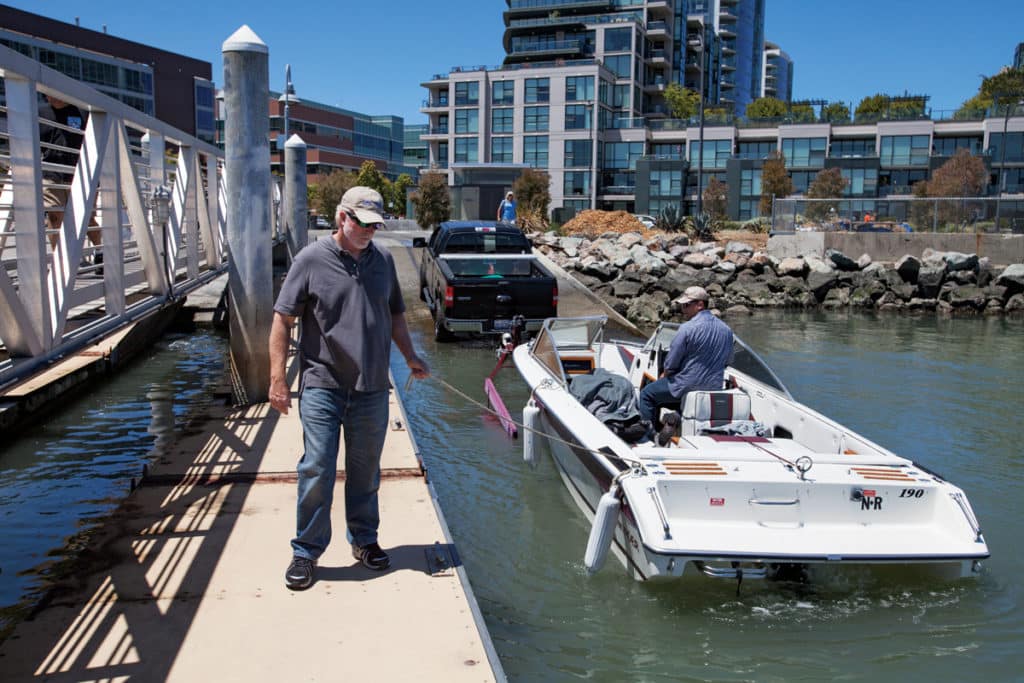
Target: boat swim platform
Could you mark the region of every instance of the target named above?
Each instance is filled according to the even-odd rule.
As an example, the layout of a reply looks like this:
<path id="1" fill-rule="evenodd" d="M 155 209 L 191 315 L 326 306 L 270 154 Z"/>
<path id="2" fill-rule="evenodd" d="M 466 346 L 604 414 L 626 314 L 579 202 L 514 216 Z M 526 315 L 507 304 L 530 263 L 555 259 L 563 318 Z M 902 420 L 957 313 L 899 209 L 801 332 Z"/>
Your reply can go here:
<path id="1" fill-rule="evenodd" d="M 374 573 L 354 560 L 345 537 L 343 471 L 339 471 L 332 515 L 334 540 L 319 562 L 314 585 L 297 593 L 283 585 L 295 523 L 297 462 L 303 450 L 296 394 L 289 415 L 281 415 L 264 403 L 243 407 L 213 406 L 162 452 L 139 483 L 94 535 L 70 568 L 48 582 L 44 599 L 0 646 L 0 679 L 7 681 L 335 681 L 342 680 L 505 681 L 503 673 L 432 488 L 428 482 L 396 391 L 391 391 L 388 433 L 382 458 L 380 541 L 393 560 L 390 570 Z M 290 376 L 295 387 L 297 363 L 290 363 Z"/>

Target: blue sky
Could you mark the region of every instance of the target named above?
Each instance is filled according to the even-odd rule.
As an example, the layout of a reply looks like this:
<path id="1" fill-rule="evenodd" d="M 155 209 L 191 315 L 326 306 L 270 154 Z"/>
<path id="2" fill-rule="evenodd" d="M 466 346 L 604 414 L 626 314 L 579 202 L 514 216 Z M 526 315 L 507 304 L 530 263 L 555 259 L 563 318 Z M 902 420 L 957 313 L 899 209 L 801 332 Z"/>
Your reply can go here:
<path id="1" fill-rule="evenodd" d="M 379 2 L 344 0 L 287 3 L 258 0 L 175 0 L 159 3 L 128 0 L 2 0 L 8 5 L 71 23 L 79 16 L 82 27 L 99 30 L 106 24 L 108 33 L 211 62 L 216 85 L 223 84 L 221 45 L 240 25 L 248 24 L 270 48 L 270 88 L 282 90 L 285 64 L 291 64 L 296 95 L 363 113 L 402 115 L 408 124 L 427 121 L 418 109 L 427 92 L 419 84 L 456 66 L 501 64 L 504 0 L 386 0 Z M 794 98 L 818 98 L 855 104 L 875 92 L 929 94 L 933 110 L 952 110 L 978 90 L 981 74 L 989 75 L 1011 62 L 1016 43 L 1024 41 L 1024 3 L 1020 0 L 901 0 L 842 2 L 830 0 L 766 0 L 766 38 L 780 45 L 795 61 Z"/>

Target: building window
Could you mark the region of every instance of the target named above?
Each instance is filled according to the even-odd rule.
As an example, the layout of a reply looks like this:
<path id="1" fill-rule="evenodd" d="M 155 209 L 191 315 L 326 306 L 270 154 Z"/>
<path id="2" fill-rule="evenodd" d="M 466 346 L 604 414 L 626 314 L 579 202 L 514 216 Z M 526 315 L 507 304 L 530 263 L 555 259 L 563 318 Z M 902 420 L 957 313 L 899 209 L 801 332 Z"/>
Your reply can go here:
<path id="1" fill-rule="evenodd" d="M 650 184 L 649 193 L 650 197 L 663 197 L 674 198 L 678 201 L 682 191 L 682 170 L 652 170 L 650 174 Z"/>
<path id="2" fill-rule="evenodd" d="M 477 150 L 478 146 L 478 140 L 474 137 L 469 138 L 456 138 L 454 142 L 455 144 L 455 150 L 454 163 L 476 163 L 478 160 Z"/>
<path id="3" fill-rule="evenodd" d="M 525 102 L 529 104 L 540 103 L 548 103 L 550 100 L 550 91 L 549 78 L 525 79 Z"/>
<path id="4" fill-rule="evenodd" d="M 503 136 L 501 137 L 493 137 L 491 141 L 491 163 L 513 163 L 513 138 L 509 136 Z"/>
<path id="5" fill-rule="evenodd" d="M 564 208 L 571 212 L 571 215 L 575 215 L 582 211 L 590 208 L 590 203 L 589 199 L 576 199 L 570 200 L 566 199 L 563 203 Z"/>
<path id="6" fill-rule="evenodd" d="M 514 105 L 514 81 L 497 81 L 492 84 L 492 105 Z"/>
<path id="7" fill-rule="evenodd" d="M 604 52 L 632 52 L 632 30 L 627 27 L 623 28 L 606 29 L 604 33 Z"/>
<path id="8" fill-rule="evenodd" d="M 122 69 L 124 80 L 124 89 L 149 95 L 153 95 L 152 78 L 152 74 L 132 69 Z M 206 88 L 201 94 L 199 86 L 196 89 L 197 101 L 197 106 L 201 106 L 208 107 L 212 109 L 214 105 L 213 98 L 213 87 Z M 202 102 L 197 98 L 203 97 Z"/>
<path id="9" fill-rule="evenodd" d="M 455 85 L 455 106 L 474 106 L 479 104 L 479 82 L 457 82 Z"/>
<path id="10" fill-rule="evenodd" d="M 792 171 L 790 175 L 793 186 L 793 190 L 794 194 L 805 194 L 817 175 L 817 171 Z"/>
<path id="11" fill-rule="evenodd" d="M 933 139 L 933 154 L 937 156 L 952 156 L 961 148 L 969 150 L 974 155 L 980 154 L 982 149 L 982 138 L 973 136 L 957 136 L 941 138 L 937 137 Z"/>
<path id="12" fill-rule="evenodd" d="M 492 110 L 492 133 L 509 133 L 513 132 L 514 109 L 510 108 L 497 108 Z"/>
<path id="13" fill-rule="evenodd" d="M 630 109 L 630 97 L 631 89 L 629 85 L 617 85 L 612 87 L 612 107 L 616 109 Z"/>
<path id="14" fill-rule="evenodd" d="M 872 157 L 876 156 L 875 139 L 860 139 L 838 140 L 832 139 L 829 156 L 833 158 L 853 158 Z"/>
<path id="15" fill-rule="evenodd" d="M 844 196 L 851 197 L 875 197 L 877 193 L 878 175 L 878 170 L 873 168 L 865 169 L 849 169 L 845 168 L 841 169 L 842 175 L 847 181 L 847 185 L 844 191 Z"/>
<path id="16" fill-rule="evenodd" d="M 81 71 L 79 58 L 74 56 L 50 50 L 44 48 L 40 48 L 38 61 L 48 67 L 56 70 L 75 79 L 80 79 Z"/>
<path id="17" fill-rule="evenodd" d="M 566 78 L 566 101 L 592 101 L 594 98 L 594 78 L 589 76 L 577 76 Z"/>
<path id="18" fill-rule="evenodd" d="M 442 114 L 438 115 L 437 119 L 438 127 L 431 132 L 441 134 L 447 134 L 449 131 L 449 114 Z"/>
<path id="19" fill-rule="evenodd" d="M 604 64 L 611 72 L 615 74 L 617 78 L 629 78 L 631 74 L 631 55 L 609 55 L 604 58 Z"/>
<path id="20" fill-rule="evenodd" d="M 1005 156 L 1007 162 L 1017 162 L 1024 161 L 1024 133 L 1018 132 L 1011 132 L 1006 135 L 1007 142 Z M 990 133 L 990 150 L 992 161 L 997 164 L 1003 160 L 1002 149 L 1004 133 Z"/>
<path id="21" fill-rule="evenodd" d="M 565 110 L 565 117 L 564 130 L 589 130 L 591 127 L 591 105 L 566 105 Z"/>
<path id="22" fill-rule="evenodd" d="M 449 164 L 449 142 L 439 142 L 437 147 L 438 153 L 436 161 L 437 166 L 441 168 L 447 168 Z"/>
<path id="23" fill-rule="evenodd" d="M 725 169 L 728 160 L 732 154 L 732 140 L 705 140 L 704 143 L 705 148 L 702 160 L 702 168 L 707 169 Z M 693 140 L 690 144 L 690 153 L 689 160 L 692 167 L 696 168 L 696 163 L 700 149 L 700 143 Z"/>
<path id="24" fill-rule="evenodd" d="M 684 158 L 684 145 L 677 143 L 654 143 L 651 147 L 650 153 L 655 159 L 670 160 L 680 160 Z"/>
<path id="25" fill-rule="evenodd" d="M 643 156 L 644 148 L 644 142 L 612 142 L 604 144 L 604 169 L 624 169 L 635 170 L 636 161 Z"/>
<path id="26" fill-rule="evenodd" d="M 524 131 L 533 132 L 547 131 L 549 128 L 549 109 L 546 105 L 542 107 L 526 107 L 524 113 Z"/>
<path id="27" fill-rule="evenodd" d="M 455 111 L 455 128 L 454 132 L 458 134 L 475 133 L 479 132 L 478 123 L 479 111 L 476 109 L 463 109 Z"/>
<path id="28" fill-rule="evenodd" d="M 524 136 L 523 141 L 523 162 L 537 168 L 546 168 L 548 164 L 548 136 Z"/>
<path id="29" fill-rule="evenodd" d="M 563 194 L 566 196 L 589 196 L 590 192 L 590 172 L 584 171 L 568 171 L 564 173 Z"/>
<path id="30" fill-rule="evenodd" d="M 762 192 L 761 187 L 761 177 L 762 171 L 759 169 L 742 169 L 741 174 L 740 195 L 743 197 L 760 197 Z"/>
<path id="31" fill-rule="evenodd" d="M 89 59 L 81 59 L 82 75 L 82 80 L 87 83 L 106 86 L 114 88 L 120 88 L 118 73 L 118 67 L 114 65 Z"/>
<path id="32" fill-rule="evenodd" d="M 760 141 L 762 142 L 739 142 L 737 157 L 741 159 L 765 159 L 773 152 L 777 150 L 777 144 L 773 142 Z"/>
<path id="33" fill-rule="evenodd" d="M 827 138 L 795 138 L 783 139 L 781 144 L 782 152 L 785 158 L 787 168 L 823 168 L 827 144 Z"/>
<path id="34" fill-rule="evenodd" d="M 577 168 L 581 167 L 588 168 L 591 166 L 592 158 L 592 144 L 590 140 L 566 140 L 564 143 L 564 166 L 567 168 Z"/>
<path id="35" fill-rule="evenodd" d="M 880 165 L 884 167 L 897 166 L 927 166 L 930 154 L 930 137 L 926 135 L 917 135 L 913 136 L 882 136 L 880 143 Z"/>

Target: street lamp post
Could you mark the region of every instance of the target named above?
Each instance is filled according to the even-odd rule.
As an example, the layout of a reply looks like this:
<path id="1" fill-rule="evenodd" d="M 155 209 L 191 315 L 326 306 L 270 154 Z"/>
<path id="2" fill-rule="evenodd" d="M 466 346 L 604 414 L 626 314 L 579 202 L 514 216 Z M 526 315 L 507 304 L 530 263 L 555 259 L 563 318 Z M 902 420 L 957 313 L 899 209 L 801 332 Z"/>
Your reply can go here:
<path id="1" fill-rule="evenodd" d="M 702 179 L 703 157 L 704 127 L 704 68 L 705 56 L 703 30 L 702 26 L 701 33 L 693 34 L 695 38 L 689 39 L 687 44 L 698 49 L 699 57 L 699 153 L 697 159 L 697 184 L 696 217 L 702 213 Z"/>
<path id="2" fill-rule="evenodd" d="M 1015 111 L 1018 106 L 1024 106 L 1024 99 L 1015 103 L 1008 105 L 1004 120 L 1003 134 L 1000 155 L 1001 156 L 999 174 L 999 192 L 997 196 L 997 200 L 995 212 L 995 230 L 999 231 L 999 223 L 1001 207 L 1001 199 L 1006 190 L 1006 170 L 1005 165 L 1006 153 L 1006 149 L 1008 145 L 1008 123 L 1011 113 Z"/>

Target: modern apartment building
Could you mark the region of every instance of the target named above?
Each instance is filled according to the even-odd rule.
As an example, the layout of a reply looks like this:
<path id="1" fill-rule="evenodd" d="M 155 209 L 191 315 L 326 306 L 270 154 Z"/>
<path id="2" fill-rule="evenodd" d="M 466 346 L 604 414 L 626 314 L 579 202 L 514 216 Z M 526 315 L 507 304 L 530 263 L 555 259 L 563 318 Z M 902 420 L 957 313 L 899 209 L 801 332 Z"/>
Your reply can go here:
<path id="1" fill-rule="evenodd" d="M 0 4 L 0 43 L 71 77 L 89 84 L 104 93 L 198 138 L 212 142 L 215 136 L 214 95 L 211 64 L 206 62 L 113 36 L 103 31 L 96 31 L 20 10 Z"/>
<path id="2" fill-rule="evenodd" d="M 1015 116 L 999 115 L 978 120 L 933 120 L 923 117 L 907 120 L 888 120 L 869 122 L 786 124 L 766 126 L 761 121 L 706 125 L 702 177 L 705 188 L 712 177 L 728 185 L 728 218 L 742 220 L 758 216 L 763 162 L 773 152 L 782 152 L 797 196 L 804 195 L 819 171 L 838 167 L 848 182 L 843 200 L 846 211 L 873 213 L 900 217 L 897 203 L 889 204 L 891 200 L 911 197 L 914 183 L 926 179 L 962 147 L 981 157 L 990 173 L 987 196 L 999 196 L 1002 185 L 1002 214 L 1024 222 L 1024 110 L 1018 109 Z M 691 126 L 684 130 L 651 130 L 646 154 L 637 162 L 634 208 L 637 213 L 655 214 L 667 206 L 694 202 L 697 196 L 693 170 L 700 155 L 697 130 Z M 686 156 L 669 156 L 657 151 L 670 148 L 686 149 Z M 685 191 L 681 188 L 683 177 L 688 179 Z"/>
<path id="3" fill-rule="evenodd" d="M 763 54 L 762 67 L 762 87 L 760 97 L 772 97 L 787 102 L 792 102 L 793 70 L 793 62 L 787 53 L 780 49 L 778 45 L 766 41 Z"/>
<path id="4" fill-rule="evenodd" d="M 651 147 L 651 131 L 658 127 L 679 131 L 686 123 L 671 120 L 663 96 L 670 82 L 704 93 L 707 103 L 741 107 L 762 94 L 764 0 L 506 0 L 504 47 L 506 54 L 502 67 L 460 67 L 422 83 L 429 95 L 421 110 L 429 116 L 429 129 L 422 139 L 427 144 L 429 165 L 446 171 L 456 196 L 473 197 L 465 206 L 455 205 L 460 217 L 475 218 L 476 205 L 485 216 L 525 165 L 547 171 L 551 178 L 552 205 L 562 217 L 586 208 L 632 210 L 635 201 L 636 161 L 648 153 L 682 157 L 685 140 Z"/>

